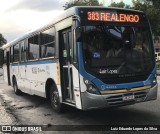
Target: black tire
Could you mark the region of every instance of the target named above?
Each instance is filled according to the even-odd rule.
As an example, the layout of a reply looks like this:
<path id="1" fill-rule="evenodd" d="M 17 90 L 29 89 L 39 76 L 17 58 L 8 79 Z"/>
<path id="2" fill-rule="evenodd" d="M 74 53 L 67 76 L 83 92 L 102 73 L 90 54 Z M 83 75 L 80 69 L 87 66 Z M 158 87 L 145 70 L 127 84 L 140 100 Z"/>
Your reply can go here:
<path id="1" fill-rule="evenodd" d="M 18 88 L 17 82 L 15 77 L 13 80 L 13 88 L 16 95 L 20 95 L 21 93 L 21 92 Z"/>
<path id="2" fill-rule="evenodd" d="M 56 86 L 52 85 L 51 87 L 50 94 L 50 102 L 52 107 L 55 112 L 59 113 L 64 112 L 64 106 L 60 101 L 59 93 L 58 92 L 58 88 L 57 90 Z"/>

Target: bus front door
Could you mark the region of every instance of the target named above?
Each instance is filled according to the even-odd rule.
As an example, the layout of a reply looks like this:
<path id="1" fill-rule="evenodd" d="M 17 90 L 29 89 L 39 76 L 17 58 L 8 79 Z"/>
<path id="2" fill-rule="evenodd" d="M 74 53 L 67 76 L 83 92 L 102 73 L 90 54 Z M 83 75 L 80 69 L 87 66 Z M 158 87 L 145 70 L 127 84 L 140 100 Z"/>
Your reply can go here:
<path id="1" fill-rule="evenodd" d="M 74 103 L 73 86 L 73 81 L 72 66 L 72 62 L 71 58 L 72 52 L 72 34 L 71 29 L 67 29 L 60 32 L 60 39 L 59 44 L 60 42 L 59 49 L 60 66 L 61 70 L 61 86 L 62 90 L 63 100 L 71 103 Z"/>

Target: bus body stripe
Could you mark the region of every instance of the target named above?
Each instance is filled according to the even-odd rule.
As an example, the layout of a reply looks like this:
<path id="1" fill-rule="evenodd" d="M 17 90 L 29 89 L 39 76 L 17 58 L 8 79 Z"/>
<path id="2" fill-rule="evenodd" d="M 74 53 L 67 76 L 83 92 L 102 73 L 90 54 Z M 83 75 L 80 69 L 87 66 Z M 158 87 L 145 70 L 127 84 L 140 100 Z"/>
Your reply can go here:
<path id="1" fill-rule="evenodd" d="M 10 65 L 13 66 L 18 66 L 31 65 L 35 65 L 44 64 L 48 64 L 57 63 L 57 60 L 44 60 L 42 61 L 29 61 L 25 63 L 14 63 Z"/>
<path id="2" fill-rule="evenodd" d="M 138 91 L 145 90 L 151 88 L 151 86 L 145 86 L 143 87 L 133 88 L 129 90 L 126 89 L 116 90 L 102 91 L 101 92 L 102 95 L 109 94 L 121 93 L 130 92 Z"/>

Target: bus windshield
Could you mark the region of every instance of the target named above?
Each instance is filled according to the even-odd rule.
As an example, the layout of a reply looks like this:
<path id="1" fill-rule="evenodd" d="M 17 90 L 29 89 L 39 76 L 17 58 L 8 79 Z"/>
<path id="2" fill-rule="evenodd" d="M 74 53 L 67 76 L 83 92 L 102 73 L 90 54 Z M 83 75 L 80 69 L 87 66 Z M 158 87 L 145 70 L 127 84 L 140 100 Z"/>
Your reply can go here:
<path id="1" fill-rule="evenodd" d="M 121 76 L 129 74 L 127 76 L 139 74 L 144 74 L 152 69 L 153 69 L 153 56 L 154 58 L 152 44 L 150 34 L 147 26 L 140 27 L 138 26 L 84 26 L 83 43 L 83 53 L 85 69 L 89 72 L 97 77 L 97 75 L 104 76 L 117 76 L 117 75 Z"/>

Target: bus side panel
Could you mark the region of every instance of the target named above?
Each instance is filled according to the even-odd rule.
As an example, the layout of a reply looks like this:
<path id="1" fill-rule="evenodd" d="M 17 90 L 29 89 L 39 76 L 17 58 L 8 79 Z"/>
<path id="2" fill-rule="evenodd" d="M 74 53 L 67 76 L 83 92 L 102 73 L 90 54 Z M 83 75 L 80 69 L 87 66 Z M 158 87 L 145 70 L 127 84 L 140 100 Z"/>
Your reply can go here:
<path id="1" fill-rule="evenodd" d="M 31 88 L 30 80 L 26 79 L 25 78 L 22 82 L 22 86 L 21 90 L 24 92 L 32 95 L 31 89 L 30 86 Z"/>
<path id="2" fill-rule="evenodd" d="M 26 86 L 25 84 L 26 90 L 26 92 L 27 92 L 32 95 L 34 94 L 34 90 L 36 90 L 37 80 L 38 82 L 37 78 L 38 79 L 37 75 L 38 71 L 37 69 L 38 65 L 34 62 L 30 62 L 27 64 L 26 71 L 26 81 L 25 82 Z M 26 89 L 28 89 L 29 87 L 29 90 Z M 40 88 L 39 90 L 41 90 Z"/>
<path id="3" fill-rule="evenodd" d="M 14 75 L 17 81 L 18 79 L 18 65 L 16 64 L 17 65 L 13 65 L 11 66 L 12 74 L 12 78 Z"/>
<path id="4" fill-rule="evenodd" d="M 62 95 L 60 83 L 60 66 L 57 59 L 56 62 L 54 59 L 53 64 L 49 64 L 49 66 L 46 66 L 47 73 L 47 77 L 50 78 L 52 78 L 54 81 L 57 87 L 60 99 L 62 102 Z"/>
<path id="5" fill-rule="evenodd" d="M 46 97 L 45 88 L 46 83 L 47 79 L 51 79 L 57 84 L 58 84 L 57 67 L 57 63 L 55 61 L 51 60 L 45 60 L 45 62 L 43 61 L 39 61 L 33 64 L 27 65 L 26 73 L 27 79 L 30 83 L 30 87 L 31 91 L 28 93 L 33 95 L 34 94 L 42 97 Z M 61 92 L 58 93 L 60 93 L 60 97 L 61 96 Z M 60 90 L 59 88 L 58 88 L 59 92 Z M 57 87 L 61 87 L 59 86 L 58 86 Z M 49 90 L 48 88 L 47 90 Z"/>
<path id="6" fill-rule="evenodd" d="M 13 76 L 16 78 L 17 84 L 18 85 L 18 88 L 21 88 L 21 85 L 23 85 L 21 84 L 21 79 L 20 79 L 20 68 L 18 63 L 15 63 L 11 65 L 11 78 L 13 78 Z M 12 85 L 13 85 L 13 82 Z M 12 79 L 11 79 L 12 80 Z"/>
<path id="7" fill-rule="evenodd" d="M 27 86 L 26 81 L 26 73 L 25 69 L 26 71 L 26 67 L 23 63 L 21 66 L 20 64 L 20 75 L 21 85 L 20 83 L 19 88 L 22 90 L 20 91 L 26 92 L 26 86 L 27 88 L 26 84 Z"/>
<path id="8" fill-rule="evenodd" d="M 47 63 L 38 65 L 37 68 L 37 82 L 35 87 L 34 94 L 39 95 L 43 97 L 46 97 L 45 88 L 46 83 L 47 79 L 52 79 L 57 85 L 57 83 L 56 79 L 57 81 L 56 68 L 56 64 L 55 62 L 54 64 L 52 59 L 52 63 Z M 50 62 L 50 61 L 51 60 L 47 61 Z M 49 90 L 51 89 L 46 89 Z"/>

